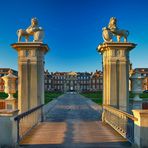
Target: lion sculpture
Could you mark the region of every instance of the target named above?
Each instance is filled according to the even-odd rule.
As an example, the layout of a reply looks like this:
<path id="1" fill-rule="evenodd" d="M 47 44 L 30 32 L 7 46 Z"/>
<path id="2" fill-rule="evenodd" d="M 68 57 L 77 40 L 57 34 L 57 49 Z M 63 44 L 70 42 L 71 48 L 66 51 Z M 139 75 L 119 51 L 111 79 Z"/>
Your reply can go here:
<path id="1" fill-rule="evenodd" d="M 110 20 L 108 27 L 105 27 L 101 30 L 103 30 L 103 33 L 102 33 L 104 41 L 107 42 L 113 42 L 113 36 L 114 34 L 117 38 L 117 42 L 120 42 L 121 41 L 121 37 L 125 38 L 124 39 L 124 42 L 127 42 L 127 38 L 129 34 L 129 31 L 125 30 L 122 30 L 117 27 L 117 19 L 115 17 L 111 17 Z"/>
<path id="2" fill-rule="evenodd" d="M 22 37 L 25 37 L 26 42 L 30 41 L 29 40 L 29 36 L 31 36 L 31 34 L 34 38 L 34 40 L 32 41 L 37 42 L 42 42 L 43 40 L 44 35 L 44 31 L 42 27 L 38 27 L 38 19 L 36 18 L 32 18 L 31 20 L 31 24 L 26 30 L 20 29 L 17 31 L 18 38 L 18 42 L 20 42 Z"/>

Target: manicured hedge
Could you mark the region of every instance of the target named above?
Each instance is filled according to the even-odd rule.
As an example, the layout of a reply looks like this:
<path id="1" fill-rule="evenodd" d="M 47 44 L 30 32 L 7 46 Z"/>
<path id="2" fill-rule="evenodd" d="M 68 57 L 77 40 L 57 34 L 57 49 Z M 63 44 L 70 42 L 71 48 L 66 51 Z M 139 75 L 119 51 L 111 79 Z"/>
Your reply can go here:
<path id="1" fill-rule="evenodd" d="M 5 92 L 0 92 L 0 99 L 4 99 L 8 97 L 8 94 L 4 93 Z"/>

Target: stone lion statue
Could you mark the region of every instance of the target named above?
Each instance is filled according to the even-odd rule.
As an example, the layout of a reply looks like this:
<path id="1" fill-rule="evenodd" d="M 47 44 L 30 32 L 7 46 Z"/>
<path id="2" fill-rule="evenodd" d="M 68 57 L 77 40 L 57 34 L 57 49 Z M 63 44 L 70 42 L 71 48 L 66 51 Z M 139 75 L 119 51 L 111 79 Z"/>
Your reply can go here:
<path id="1" fill-rule="evenodd" d="M 34 40 L 32 41 L 37 42 L 42 42 L 43 40 L 44 35 L 44 31 L 42 27 L 38 27 L 38 19 L 36 18 L 32 18 L 31 20 L 31 24 L 26 30 L 20 29 L 17 31 L 18 38 L 18 42 L 20 42 L 22 37 L 25 37 L 26 42 L 30 41 L 29 40 L 29 36 L 31 36 L 31 34 L 34 38 Z"/>
<path id="2" fill-rule="evenodd" d="M 112 42 L 113 40 L 112 39 L 114 34 L 117 38 L 117 42 L 120 42 L 121 41 L 121 37 L 125 38 L 124 39 L 124 42 L 127 42 L 127 38 L 129 34 L 129 31 L 125 30 L 122 30 L 117 27 L 117 19 L 115 17 L 111 17 L 109 22 L 108 27 L 104 27 L 103 30 L 102 34 L 103 36 L 104 41 L 107 42 Z"/>

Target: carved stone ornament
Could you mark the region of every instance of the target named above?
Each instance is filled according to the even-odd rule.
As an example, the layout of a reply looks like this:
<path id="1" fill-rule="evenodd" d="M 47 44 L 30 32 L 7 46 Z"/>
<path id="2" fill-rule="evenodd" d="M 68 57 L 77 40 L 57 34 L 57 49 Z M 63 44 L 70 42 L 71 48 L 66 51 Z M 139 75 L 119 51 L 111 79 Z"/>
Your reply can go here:
<path id="1" fill-rule="evenodd" d="M 22 29 L 19 29 L 17 32 L 18 38 L 18 42 L 20 42 L 22 37 L 25 37 L 26 42 L 30 41 L 29 40 L 29 36 L 33 36 L 34 38 L 33 42 L 43 42 L 44 35 L 44 31 L 43 28 L 38 26 L 38 19 L 36 18 L 32 18 L 31 20 L 31 24 L 26 30 Z"/>
<path id="2" fill-rule="evenodd" d="M 122 37 L 124 38 L 124 42 L 127 42 L 127 38 L 129 34 L 129 31 L 121 29 L 120 30 L 117 26 L 117 19 L 115 17 L 111 17 L 109 22 L 108 27 L 103 27 L 102 31 L 104 32 L 102 32 L 103 40 L 106 42 L 113 42 L 113 36 L 116 36 L 117 38 L 117 42 L 120 42 Z"/>

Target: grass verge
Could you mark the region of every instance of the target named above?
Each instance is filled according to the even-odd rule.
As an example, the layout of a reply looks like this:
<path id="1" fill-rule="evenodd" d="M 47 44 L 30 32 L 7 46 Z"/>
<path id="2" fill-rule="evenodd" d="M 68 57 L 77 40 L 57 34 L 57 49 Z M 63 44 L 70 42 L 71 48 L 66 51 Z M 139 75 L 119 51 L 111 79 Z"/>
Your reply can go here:
<path id="1" fill-rule="evenodd" d="M 56 98 L 63 94 L 62 92 L 49 92 L 45 91 L 45 104 L 46 104 Z"/>
<path id="2" fill-rule="evenodd" d="M 98 91 L 94 92 L 83 92 L 80 94 L 88 98 L 89 98 L 96 103 L 101 105 L 103 101 L 102 97 L 103 99 L 102 91 Z M 142 100 L 145 101 L 143 100 L 148 100 L 148 93 L 142 93 L 141 95 L 140 93 L 140 98 L 144 99 Z M 129 92 L 129 98 L 134 98 L 135 96 L 135 94 L 131 92 Z"/>
<path id="3" fill-rule="evenodd" d="M 148 100 L 148 93 L 142 93 L 141 95 L 140 93 L 140 98 L 144 99 L 143 100 L 147 98 Z M 129 98 L 134 98 L 136 94 L 135 94 L 131 92 L 129 92 Z"/>
<path id="4" fill-rule="evenodd" d="M 64 93 L 60 92 L 46 92 L 45 90 L 45 104 L 46 104 L 51 101 L 55 98 L 56 98 Z M 0 92 L 0 99 L 6 99 L 8 96 L 9 95 L 3 92 Z M 15 97 L 17 100 L 18 96 L 18 92 L 17 91 L 14 95 L 14 99 Z"/>
<path id="5" fill-rule="evenodd" d="M 83 92 L 80 94 L 88 98 L 89 98 L 96 103 L 101 105 L 102 103 L 103 98 L 102 100 L 103 96 L 102 98 L 102 91 L 98 91 L 96 92 Z"/>

